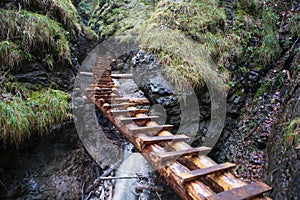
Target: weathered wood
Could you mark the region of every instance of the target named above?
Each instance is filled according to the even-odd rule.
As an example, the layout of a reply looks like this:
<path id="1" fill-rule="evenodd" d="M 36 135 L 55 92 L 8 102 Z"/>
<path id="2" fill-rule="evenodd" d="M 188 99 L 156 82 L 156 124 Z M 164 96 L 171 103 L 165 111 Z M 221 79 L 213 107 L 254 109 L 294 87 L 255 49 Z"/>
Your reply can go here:
<path id="1" fill-rule="evenodd" d="M 198 147 L 196 148 L 192 148 L 185 150 L 180 150 L 169 152 L 159 153 L 158 158 L 159 156 L 160 161 L 163 162 L 171 160 L 177 159 L 183 156 L 189 156 L 201 154 L 203 155 L 207 153 L 212 149 L 208 147 Z"/>
<path id="2" fill-rule="evenodd" d="M 134 117 L 120 118 L 118 119 L 122 124 L 134 122 L 138 122 L 143 121 L 145 123 L 152 120 L 153 119 L 159 119 L 159 116 L 147 116 L 145 117 Z"/>
<path id="3" fill-rule="evenodd" d="M 81 76 L 92 77 L 93 77 L 93 73 L 91 72 L 81 72 L 79 73 Z"/>
<path id="4" fill-rule="evenodd" d="M 241 180 L 236 178 L 231 172 L 225 172 L 220 175 L 211 174 L 197 180 L 193 180 L 185 183 L 184 185 L 180 180 L 180 174 L 187 173 L 191 170 L 202 168 L 201 166 L 210 167 L 216 165 L 216 163 L 206 156 L 202 156 L 190 154 L 181 154 L 181 158 L 173 157 L 177 160 L 169 161 L 167 166 L 162 165 L 161 160 L 161 155 L 165 154 L 166 155 L 172 153 L 166 151 L 163 147 L 158 144 L 148 144 L 145 148 L 141 148 L 139 144 L 140 138 L 136 137 L 129 133 L 129 128 L 132 128 L 131 124 L 122 124 L 120 119 L 124 118 L 124 116 L 118 115 L 107 115 L 111 122 L 119 129 L 121 133 L 141 151 L 146 159 L 157 169 L 158 169 L 160 174 L 165 177 L 167 181 L 178 194 L 185 200 L 192 200 L 207 199 L 216 196 L 215 191 L 225 191 L 247 185 Z M 191 147 L 183 141 L 180 141 L 169 144 L 168 147 L 176 151 L 188 151 Z M 92 98 L 97 106 L 105 113 L 105 107 L 99 102 Z M 171 136 L 172 134 L 167 131 L 162 131 L 157 135 L 162 136 Z M 158 124 L 152 121 L 146 123 L 147 126 L 157 126 Z M 147 115 L 140 113 L 136 113 L 134 117 L 146 117 Z M 259 196 L 258 199 L 269 199 L 271 198 Z M 126 98 L 125 102 L 131 102 L 131 99 Z M 124 99 L 119 101 L 124 102 Z M 130 110 L 132 107 L 128 107 Z"/>
<path id="5" fill-rule="evenodd" d="M 156 144 L 154 143 L 168 142 L 175 141 L 173 142 L 183 141 L 189 139 L 189 137 L 185 135 L 181 134 L 182 135 L 165 136 L 148 136 L 144 134 L 139 134 L 138 136 L 137 134 L 138 140 L 138 142 L 142 149 L 145 146 L 143 145 Z"/>
<path id="6" fill-rule="evenodd" d="M 110 110 L 110 113 L 114 115 L 118 115 L 127 114 L 133 115 L 139 113 L 145 113 L 149 111 L 146 109 L 131 109 L 129 110 Z"/>
<path id="7" fill-rule="evenodd" d="M 94 95 L 96 99 L 97 98 L 110 99 L 119 98 L 123 96 L 117 95 L 112 94 L 110 95 L 104 95 L 106 94 L 102 95 L 96 94 Z"/>
<path id="8" fill-rule="evenodd" d="M 130 103 L 124 102 L 126 103 L 113 104 L 109 104 L 107 103 L 103 104 L 104 108 L 108 109 L 113 108 L 119 108 L 124 109 L 130 106 L 134 106 L 138 105 L 135 103 Z"/>
<path id="9" fill-rule="evenodd" d="M 114 79 L 132 79 L 133 78 L 133 74 L 111 74 L 110 77 Z"/>
<path id="10" fill-rule="evenodd" d="M 109 85 L 96 83 L 95 84 L 91 84 L 88 86 L 93 87 L 97 87 L 103 89 L 108 88 L 106 89 L 116 88 L 116 89 L 120 87 L 118 85 L 114 85 L 113 83 L 113 85 Z"/>
<path id="11" fill-rule="evenodd" d="M 233 200 L 242 200 L 251 199 L 259 196 L 271 190 L 272 188 L 265 184 L 261 182 L 258 182 L 250 184 L 240 187 L 236 188 L 223 192 L 211 196 L 206 199 L 209 200 L 224 200 L 228 199 Z"/>
<path id="12" fill-rule="evenodd" d="M 175 126 L 171 125 L 156 125 L 158 126 L 153 126 L 139 127 L 129 128 L 129 131 L 134 134 L 139 133 L 147 133 L 147 135 L 151 134 L 152 136 L 157 134 L 160 131 L 169 130 L 173 128 Z"/>
<path id="13" fill-rule="evenodd" d="M 182 183 L 191 181 L 207 175 L 210 174 L 220 172 L 222 171 L 231 169 L 235 167 L 236 165 L 232 163 L 222 163 L 224 164 L 220 164 L 206 168 L 194 170 L 186 173 L 180 174 L 179 175 L 180 178 Z"/>

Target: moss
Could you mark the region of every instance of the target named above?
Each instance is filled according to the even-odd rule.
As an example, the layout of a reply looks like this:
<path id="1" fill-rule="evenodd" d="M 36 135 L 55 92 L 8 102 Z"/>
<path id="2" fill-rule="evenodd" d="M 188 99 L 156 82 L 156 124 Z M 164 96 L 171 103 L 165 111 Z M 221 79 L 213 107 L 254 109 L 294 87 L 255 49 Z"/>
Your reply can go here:
<path id="1" fill-rule="evenodd" d="M 6 94 L 6 98 L 0 98 L 0 109 L 1 113 L 0 120 L 0 138 L 5 143 L 18 144 L 36 132 L 42 135 L 48 132 L 49 129 L 54 125 L 70 118 L 70 110 L 69 105 L 70 95 L 58 90 L 48 89 L 42 89 L 35 91 L 28 89 L 28 85 L 21 83 L 13 83 L 7 82 L 5 87 L 3 88 L 2 94 Z M 39 88 L 35 86 L 29 86 L 32 87 Z"/>
<path id="2" fill-rule="evenodd" d="M 4 43 L 15 44 L 14 47 L 21 51 L 27 55 L 27 59 L 34 57 L 38 60 L 43 61 L 47 59 L 56 60 L 66 62 L 70 62 L 70 58 L 71 56 L 68 38 L 68 33 L 56 22 L 50 19 L 46 16 L 26 11 L 16 12 L 16 11 L 0 9 L 0 41 L 5 39 Z M 1 63 L 7 66 L 13 67 L 17 66 L 17 62 L 10 63 L 7 59 L 5 63 Z M 9 56 L 2 51 L 1 53 L 1 57 L 5 57 Z"/>
<path id="3" fill-rule="evenodd" d="M 263 94 L 268 92 L 272 85 L 272 81 L 270 80 L 267 81 L 261 85 L 259 89 L 257 90 L 256 95 L 257 96 L 262 96 Z"/>

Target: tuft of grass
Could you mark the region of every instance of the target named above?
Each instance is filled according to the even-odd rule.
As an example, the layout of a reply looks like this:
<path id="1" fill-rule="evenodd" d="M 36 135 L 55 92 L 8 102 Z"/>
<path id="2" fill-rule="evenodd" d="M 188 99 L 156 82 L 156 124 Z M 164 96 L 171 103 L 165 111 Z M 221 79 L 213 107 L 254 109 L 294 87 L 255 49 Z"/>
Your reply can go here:
<path id="1" fill-rule="evenodd" d="M 258 55 L 257 55 L 260 59 L 261 63 L 266 64 L 270 64 L 280 56 L 281 50 L 278 39 L 278 30 L 277 26 L 278 20 L 279 19 L 276 13 L 275 13 L 270 10 L 265 9 L 263 12 L 262 17 L 263 28 L 262 31 L 262 36 L 263 36 L 261 40 L 262 45 L 261 46 L 257 51 Z"/>
<path id="2" fill-rule="evenodd" d="M 0 69 L 5 70 L 13 68 L 19 66 L 22 59 L 22 52 L 18 46 L 14 43 L 6 40 L 7 41 L 1 41 L 0 44 L 0 64 L 1 68 Z"/>
<path id="3" fill-rule="evenodd" d="M 224 34 L 225 18 L 225 14 L 223 9 L 219 8 L 215 0 L 205 1 L 184 1 L 180 2 L 164 0 L 159 2 L 155 11 L 150 18 L 138 30 L 140 34 L 139 40 L 144 48 L 147 48 L 156 53 L 164 65 L 164 70 L 167 77 L 174 81 L 180 77 L 184 80 L 189 80 L 194 86 L 203 85 L 203 80 L 209 82 L 217 81 L 212 85 L 216 85 L 216 88 L 225 88 L 224 83 L 219 80 L 228 81 L 224 66 L 232 54 L 238 55 L 240 50 L 239 45 L 239 38 L 233 34 Z M 223 70 L 221 74 L 220 68 Z"/>
<path id="4" fill-rule="evenodd" d="M 290 19 L 289 24 L 290 28 L 291 26 L 291 32 L 293 36 L 298 37 L 299 37 L 300 33 L 300 14 L 298 13 L 297 13 Z"/>
<path id="5" fill-rule="evenodd" d="M 298 150 L 300 147 L 300 116 L 296 117 L 292 120 L 290 122 L 288 126 L 287 127 L 287 133 L 285 135 L 285 139 L 288 145 L 293 146 L 295 146 Z"/>
<path id="6" fill-rule="evenodd" d="M 2 92 L 6 94 L 6 98 L 0 99 L 0 138 L 5 143 L 14 144 L 18 144 L 36 132 L 42 135 L 48 132 L 51 127 L 56 124 L 61 123 L 65 120 L 70 119 L 71 115 L 71 112 L 69 107 L 70 95 L 59 90 L 47 89 L 42 89 L 35 91 L 28 90 L 24 84 L 18 83 L 6 83 L 6 85 Z"/>
<path id="7" fill-rule="evenodd" d="M 14 57 L 13 61 L 7 60 L 9 59 L 2 60 L 2 65 L 7 66 L 14 67 L 21 61 L 17 62 L 21 57 L 17 52 L 26 52 L 27 58 L 35 57 L 37 59 L 42 61 L 46 59 L 55 60 L 65 62 L 70 62 L 71 55 L 68 38 L 68 33 L 56 22 L 50 19 L 46 16 L 26 11 L 16 12 L 18 11 L 6 10 L 0 9 L 0 41 L 5 40 L 1 42 L 3 49 L 0 53 L 2 58 L 7 58 L 7 56 Z M 10 51 L 6 51 L 8 46 L 12 47 Z"/>
<path id="8" fill-rule="evenodd" d="M 49 16 L 52 20 L 58 21 L 60 23 L 73 35 L 75 35 L 81 33 L 82 29 L 78 19 L 78 14 L 76 9 L 71 0 L 42 0 L 44 1 L 36 0 L 21 0 L 21 6 L 25 9 L 34 12 L 38 12 L 45 15 Z"/>

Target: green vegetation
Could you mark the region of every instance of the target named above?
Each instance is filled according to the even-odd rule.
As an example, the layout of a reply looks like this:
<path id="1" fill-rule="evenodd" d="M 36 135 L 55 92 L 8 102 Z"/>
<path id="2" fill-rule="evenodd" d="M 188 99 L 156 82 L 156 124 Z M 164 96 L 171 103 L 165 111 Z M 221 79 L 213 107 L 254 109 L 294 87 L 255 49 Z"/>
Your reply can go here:
<path id="1" fill-rule="evenodd" d="M 110 1 L 101 1 L 95 9 L 89 22 L 89 26 L 98 33 L 100 37 L 105 38 L 110 36 L 123 34 L 129 30 L 135 29 L 140 26 L 143 22 L 149 18 L 154 9 L 154 4 L 150 4 L 147 0 L 140 1 L 134 0 L 130 1 L 116 0 Z"/>
<path id="2" fill-rule="evenodd" d="M 5 68 L 10 68 L 18 67 L 22 59 L 22 52 L 18 46 L 14 43 L 6 40 L 7 41 L 1 41 L 0 44 L 0 66 L 4 67 Z"/>
<path id="3" fill-rule="evenodd" d="M 79 23 L 77 10 L 76 9 L 72 3 L 71 0 L 46 0 L 42 1 L 38 0 L 22 0 L 22 2 L 21 6 L 25 9 L 33 12 L 37 12 L 41 14 L 46 15 L 46 14 L 52 19 L 62 24 L 67 30 L 71 32 L 71 34 L 77 34 L 81 32 L 81 26 Z"/>
<path id="4" fill-rule="evenodd" d="M 67 37 L 67 32 L 56 22 L 43 15 L 38 14 L 25 11 L 19 12 L 0 9 L 0 40 L 3 40 L 0 44 L 0 55 L 2 68 L 9 68 L 14 69 L 19 65 L 22 60 L 29 60 L 32 58 L 49 63 L 49 67 L 53 67 L 52 62 L 56 60 L 64 62 L 69 62 L 71 56 L 68 38 Z"/>
<path id="5" fill-rule="evenodd" d="M 70 95 L 58 90 L 48 89 L 40 89 L 36 91 L 33 91 L 27 88 L 34 87 L 29 85 L 21 83 L 13 83 L 7 82 L 2 90 L 2 97 L 0 100 L 0 137 L 4 143 L 18 144 L 26 138 L 29 138 L 32 134 L 37 132 L 42 135 L 48 132 L 49 128 L 70 118 L 70 110 L 68 101 L 70 100 Z"/>
<path id="6" fill-rule="evenodd" d="M 237 36 L 233 34 L 225 35 L 224 29 L 225 19 L 225 15 L 223 9 L 219 8 L 215 0 L 202 2 L 200 1 L 185 1 L 181 2 L 171 1 L 161 1 L 157 4 L 157 8 L 150 18 L 139 29 L 140 35 L 139 39 L 143 47 L 155 52 L 164 64 L 165 75 L 175 82 L 180 76 L 183 79 L 179 82 L 186 82 L 182 80 L 189 80 L 194 86 L 203 85 L 203 79 L 207 82 L 215 81 L 216 88 L 221 87 L 225 87 L 220 78 L 227 82 L 228 75 L 224 65 L 228 60 L 229 56 L 234 53 L 239 55 L 239 40 Z"/>
<path id="7" fill-rule="evenodd" d="M 262 19 L 263 27 L 262 32 L 261 47 L 260 47 L 257 52 L 257 56 L 261 59 L 259 60 L 264 64 L 271 64 L 274 60 L 278 59 L 279 56 L 281 52 L 281 49 L 279 45 L 278 38 L 278 30 L 277 26 L 278 20 L 278 15 L 273 12 L 265 9 L 262 15 Z"/>
<path id="8" fill-rule="evenodd" d="M 298 150 L 300 147 L 300 116 L 299 116 L 297 117 L 296 117 L 292 120 L 290 122 L 287 128 L 287 133 L 285 135 L 285 139 L 288 145 L 296 147 Z"/>
<path id="9" fill-rule="evenodd" d="M 30 84 L 14 82 L 14 78 L 11 74 L 26 73 L 26 68 L 27 64 L 36 64 L 40 67 L 49 66 L 42 69 L 47 73 L 55 70 L 60 66 L 72 67 L 70 43 L 77 40 L 79 36 L 83 36 L 87 39 L 96 39 L 97 35 L 91 29 L 80 23 L 79 16 L 71 0 L 20 0 L 5 1 L 0 2 L 0 111 L 0 140 L 7 144 L 18 144 L 35 133 L 44 134 L 54 125 L 63 122 L 71 117 L 69 106 L 70 95 L 64 92 L 40 86 L 34 86 Z M 53 88 L 58 88 L 56 83 L 53 82 Z M 51 77 L 49 81 L 51 84 Z"/>

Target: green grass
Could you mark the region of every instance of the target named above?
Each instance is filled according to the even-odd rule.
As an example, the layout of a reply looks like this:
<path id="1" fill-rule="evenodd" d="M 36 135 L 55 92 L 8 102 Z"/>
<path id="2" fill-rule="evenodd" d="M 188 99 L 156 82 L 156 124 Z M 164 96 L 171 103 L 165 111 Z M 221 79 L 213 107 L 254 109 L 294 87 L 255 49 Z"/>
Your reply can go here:
<path id="1" fill-rule="evenodd" d="M 18 45 L 17 45 L 13 42 L 5 40 L 0 42 L 0 66 L 2 66 L 2 70 L 7 70 L 7 68 L 12 69 L 10 68 L 18 67 L 19 66 L 23 56 L 22 57 L 22 52 L 19 47 Z M 1 67 L 0 69 L 1 71 Z"/>
<path id="2" fill-rule="evenodd" d="M 6 93 L 9 97 L 0 99 L 0 138 L 4 143 L 15 144 L 21 143 L 24 139 L 29 138 L 34 133 L 38 133 L 41 135 L 46 134 L 53 125 L 58 124 L 70 118 L 71 114 L 69 106 L 70 95 L 59 90 L 47 89 L 42 89 L 35 91 L 31 91 L 24 84 L 18 83 L 6 83 L 5 89 L 2 89 L 2 93 Z"/>
<path id="3" fill-rule="evenodd" d="M 285 139 L 288 144 L 288 145 L 296 147 L 298 150 L 300 147 L 300 116 L 296 117 L 292 120 L 290 121 L 288 126 L 287 129 L 287 133 L 285 135 Z"/>
<path id="4" fill-rule="evenodd" d="M 1 46 L 0 57 L 6 59 L 3 59 L 1 64 L 4 66 L 9 66 L 10 68 L 14 68 L 18 66 L 18 61 L 22 58 L 29 59 L 34 58 L 38 60 L 47 62 L 47 60 L 52 61 L 70 62 L 71 53 L 70 50 L 68 33 L 57 22 L 50 19 L 46 16 L 26 11 L 16 12 L 16 11 L 0 9 L 0 36 Z M 50 67 L 53 67 L 50 62 Z"/>

